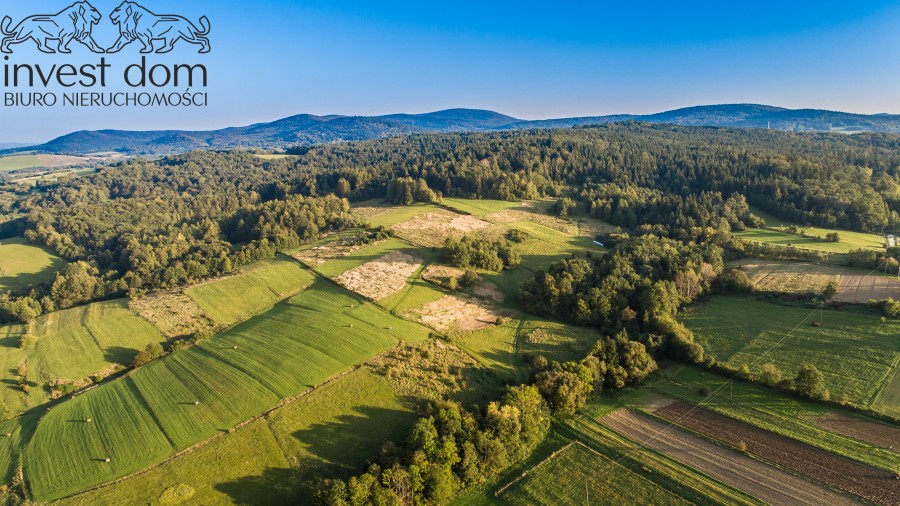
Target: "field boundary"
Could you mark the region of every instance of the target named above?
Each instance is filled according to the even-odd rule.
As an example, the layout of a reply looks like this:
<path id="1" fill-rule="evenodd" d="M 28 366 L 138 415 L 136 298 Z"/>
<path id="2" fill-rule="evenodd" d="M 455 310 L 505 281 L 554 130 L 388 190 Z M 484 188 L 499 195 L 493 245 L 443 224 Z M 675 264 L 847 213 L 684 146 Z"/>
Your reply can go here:
<path id="1" fill-rule="evenodd" d="M 576 440 L 577 441 L 572 441 L 551 453 L 551 454 L 522 472 L 519 476 L 514 479 L 494 492 L 494 497 L 498 497 L 510 487 L 514 485 L 529 475 L 533 471 L 555 458 L 560 454 L 569 449 L 572 445 L 577 444 L 589 449 L 588 447 Z"/>

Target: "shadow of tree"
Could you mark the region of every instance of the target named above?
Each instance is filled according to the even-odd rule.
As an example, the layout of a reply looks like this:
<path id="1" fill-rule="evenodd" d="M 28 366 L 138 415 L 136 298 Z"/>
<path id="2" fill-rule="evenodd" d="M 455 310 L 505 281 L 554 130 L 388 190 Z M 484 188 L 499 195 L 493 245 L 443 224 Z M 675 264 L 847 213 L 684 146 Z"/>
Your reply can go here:
<path id="1" fill-rule="evenodd" d="M 131 365 L 134 361 L 135 356 L 138 354 L 138 350 L 131 348 L 116 346 L 112 346 L 104 349 L 104 358 L 107 362 L 114 363 L 125 366 Z"/>
<path id="2" fill-rule="evenodd" d="M 301 494 L 299 484 L 300 484 L 297 471 L 290 468 L 268 468 L 260 476 L 246 476 L 233 481 L 214 485 L 215 489 L 229 496 L 234 505 L 292 504 L 311 504 L 313 497 L 309 494 Z"/>

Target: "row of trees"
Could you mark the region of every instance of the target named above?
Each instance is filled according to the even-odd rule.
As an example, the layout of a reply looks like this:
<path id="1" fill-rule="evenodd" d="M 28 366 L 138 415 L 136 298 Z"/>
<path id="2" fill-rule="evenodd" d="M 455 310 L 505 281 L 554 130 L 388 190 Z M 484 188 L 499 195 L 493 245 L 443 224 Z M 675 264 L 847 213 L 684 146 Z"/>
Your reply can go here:
<path id="1" fill-rule="evenodd" d="M 520 255 L 514 250 L 513 245 L 509 240 L 502 238 L 495 240 L 488 240 L 476 234 L 466 234 L 461 237 L 450 237 L 446 239 L 442 252 L 443 259 L 454 266 L 465 269 L 473 268 L 498 271 L 518 265 L 521 261 Z"/>

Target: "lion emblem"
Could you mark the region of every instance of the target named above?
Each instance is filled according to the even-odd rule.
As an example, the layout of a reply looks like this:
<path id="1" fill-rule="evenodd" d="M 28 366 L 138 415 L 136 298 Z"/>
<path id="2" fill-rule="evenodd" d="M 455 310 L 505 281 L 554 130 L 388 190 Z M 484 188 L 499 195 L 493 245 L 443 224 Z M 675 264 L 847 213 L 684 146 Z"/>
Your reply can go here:
<path id="1" fill-rule="evenodd" d="M 106 51 L 110 53 L 115 53 L 119 51 L 125 46 L 136 40 L 144 47 L 139 51 L 144 54 L 154 53 L 154 41 L 162 41 L 162 45 L 155 51 L 157 53 L 167 53 L 173 50 L 177 41 L 181 40 L 202 46 L 198 53 L 210 53 L 210 42 L 207 36 L 210 31 L 210 23 L 206 16 L 201 17 L 199 21 L 204 30 L 199 30 L 193 23 L 184 17 L 176 15 L 158 15 L 132 1 L 125 1 L 110 14 L 111 21 L 119 26 L 120 36 L 114 45 Z"/>
<path id="2" fill-rule="evenodd" d="M 45 53 L 72 53 L 68 46 L 74 39 L 83 44 L 96 53 L 104 53 L 104 49 L 95 42 L 92 34 L 93 26 L 98 23 L 102 16 L 99 11 L 86 1 L 80 1 L 54 15 L 37 15 L 28 17 L 23 20 L 14 28 L 10 29 L 12 19 L 8 16 L 4 17 L 0 26 L 3 36 L 0 49 L 4 53 L 12 53 L 10 46 L 14 44 L 20 44 L 30 40 L 36 41 L 38 50 Z M 51 46 L 50 40 L 57 41 L 56 47 Z"/>

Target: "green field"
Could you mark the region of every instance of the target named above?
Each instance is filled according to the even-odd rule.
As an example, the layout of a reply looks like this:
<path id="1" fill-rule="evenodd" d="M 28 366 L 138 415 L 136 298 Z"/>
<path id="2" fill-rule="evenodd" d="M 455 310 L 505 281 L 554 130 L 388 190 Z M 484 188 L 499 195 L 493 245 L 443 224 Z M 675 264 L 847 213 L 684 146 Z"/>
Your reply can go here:
<path id="1" fill-rule="evenodd" d="M 205 505 L 310 503 L 312 494 L 294 489 L 298 474 L 304 478 L 314 478 L 324 474 L 346 476 L 364 466 L 369 458 L 376 454 L 384 440 L 402 441 L 416 417 L 382 381 L 361 368 L 344 376 L 275 411 L 265 418 L 254 421 L 190 453 L 178 457 L 146 472 L 117 484 L 75 496 L 60 503 L 66 505 L 124 504 L 149 504 L 164 503 L 161 496 L 172 491 L 189 490 L 191 503 Z"/>
<path id="2" fill-rule="evenodd" d="M 505 224 L 508 228 L 521 230 L 531 237 L 521 244 L 515 245 L 522 258 L 522 266 L 533 271 L 545 268 L 553 262 L 567 257 L 576 252 L 591 251 L 595 253 L 605 252 L 606 249 L 594 243 L 592 237 L 571 235 L 536 223 L 525 221 L 518 221 Z"/>
<path id="3" fill-rule="evenodd" d="M 44 501 L 62 497 L 154 464 L 170 454 L 223 431 L 274 406 L 282 398 L 297 394 L 395 344 L 400 339 L 411 342 L 425 340 L 428 332 L 420 326 L 394 318 L 377 307 L 327 281 L 320 281 L 298 296 L 203 343 L 146 365 L 126 378 L 101 386 L 54 408 L 41 421 L 25 451 L 25 475 L 36 499 Z M 85 418 L 93 418 L 93 423 L 84 423 Z M 112 462 L 101 461 L 108 456 Z"/>
<path id="4" fill-rule="evenodd" d="M 512 209 L 521 208 L 522 202 L 515 202 L 496 200 L 476 200 L 456 198 L 444 198 L 442 202 L 445 206 L 463 213 L 470 214 L 479 217 L 483 217 L 496 212 Z"/>
<path id="5" fill-rule="evenodd" d="M 738 381 L 730 382 L 725 377 L 693 367 L 685 366 L 673 366 L 663 372 L 664 377 L 650 385 L 651 389 L 670 398 L 678 399 L 693 403 L 702 403 L 704 408 L 744 421 L 762 428 L 873 466 L 895 471 L 900 470 L 900 460 L 895 452 L 851 438 L 816 425 L 815 418 L 831 413 L 843 413 L 850 416 L 854 414 L 778 392 L 762 386 Z M 703 389 L 714 395 L 703 395 L 698 392 Z M 638 402 L 633 405 L 639 409 L 642 403 Z"/>
<path id="6" fill-rule="evenodd" d="M 519 381 L 527 381 L 530 366 L 525 356 L 533 357 L 541 354 L 550 360 L 564 361 L 582 359 L 590 350 L 600 337 L 595 330 L 543 320 L 533 316 L 525 316 L 521 318 L 513 318 L 503 324 L 453 336 L 452 341 L 467 351 L 486 368 L 502 378 Z M 533 336 L 540 337 L 539 342 L 529 342 L 529 334 L 539 329 Z"/>
<path id="7" fill-rule="evenodd" d="M 53 281 L 55 274 L 65 268 L 66 262 L 45 248 L 33 245 L 23 238 L 17 237 L 0 241 L 0 292 L 17 289 L 25 288 L 32 285 Z"/>
<path id="8" fill-rule="evenodd" d="M 693 332 L 706 351 L 720 361 L 738 369 L 745 364 L 756 374 L 764 363 L 773 363 L 788 377 L 793 377 L 802 363 L 809 362 L 821 370 L 834 400 L 845 400 L 862 407 L 870 407 L 900 358 L 900 322 L 891 319 L 882 323 L 876 313 L 863 309 L 828 309 L 822 312 L 823 327 L 813 327 L 810 322 L 821 318 L 818 310 L 766 302 L 748 298 L 722 296 L 709 299 L 700 308 L 683 316 L 682 320 Z M 769 350 L 783 339 L 776 349 Z"/>
<path id="9" fill-rule="evenodd" d="M 885 384 L 883 388 L 876 398 L 872 406 L 874 410 L 882 412 L 895 418 L 900 419 L 900 363 L 895 365 L 894 371 L 890 378 Z"/>
<path id="10" fill-rule="evenodd" d="M 418 203 L 407 206 L 402 206 L 377 215 L 366 220 L 371 227 L 389 227 L 401 222 L 408 220 L 431 211 L 439 209 L 438 207 L 430 204 L 424 204 Z"/>
<path id="11" fill-rule="evenodd" d="M 36 338 L 35 343 L 23 349 L 18 346 L 19 337 L 26 331 L 25 325 L 9 325 L 0 327 L 0 365 L 4 382 L 0 398 L 13 415 L 50 400 L 46 385 L 57 380 L 79 381 L 116 365 L 129 365 L 138 351 L 151 342 L 164 342 L 164 338 L 155 327 L 129 310 L 125 299 L 90 304 L 40 316 L 31 324 L 31 332 Z M 27 365 L 28 394 L 24 393 L 16 384 L 18 380 L 17 369 L 23 363 Z"/>
<path id="12" fill-rule="evenodd" d="M 203 310 L 210 317 L 219 325 L 226 326 L 245 320 L 266 310 L 282 299 L 299 292 L 310 285 L 314 279 L 314 275 L 290 257 L 278 256 L 272 259 L 263 261 L 238 274 L 191 287 L 185 291 Z"/>
<path id="13" fill-rule="evenodd" d="M 529 505 L 537 504 L 570 505 L 596 504 L 613 506 L 625 504 L 690 505 L 690 502 L 668 491 L 661 486 L 607 458 L 575 443 L 509 488 L 500 497 L 503 503 Z"/>
<path id="14" fill-rule="evenodd" d="M 736 234 L 747 240 L 784 245 L 790 244 L 800 248 L 816 250 L 831 253 L 846 253 L 854 249 L 860 249 L 883 250 L 884 239 L 881 235 L 843 230 L 817 227 L 808 227 L 786 221 L 778 218 L 757 208 L 751 208 L 752 212 L 764 220 L 769 230 L 750 229 Z M 824 240 L 825 236 L 836 231 L 840 237 L 840 243 L 832 243 Z M 787 233 L 787 229 L 794 224 L 805 233 L 808 237 Z"/>
<path id="15" fill-rule="evenodd" d="M 36 155 L 18 155 L 16 156 L 8 156 L 0 157 L 0 173 L 29 168 L 42 166 L 42 164 Z"/>

